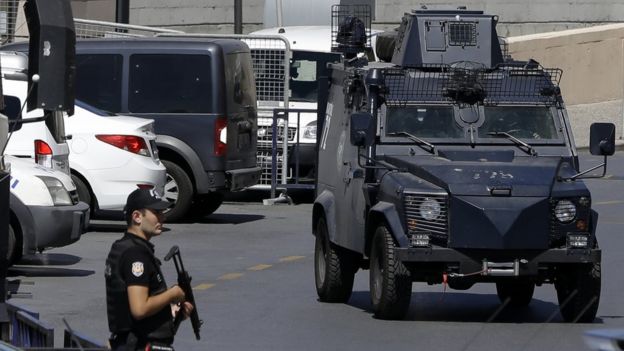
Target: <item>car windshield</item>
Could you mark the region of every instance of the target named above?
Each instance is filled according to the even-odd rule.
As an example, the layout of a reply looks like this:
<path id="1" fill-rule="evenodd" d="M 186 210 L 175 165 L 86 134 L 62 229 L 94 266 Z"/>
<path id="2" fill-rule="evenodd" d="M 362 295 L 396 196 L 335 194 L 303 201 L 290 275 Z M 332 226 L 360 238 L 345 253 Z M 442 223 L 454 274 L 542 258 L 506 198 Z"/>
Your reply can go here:
<path id="1" fill-rule="evenodd" d="M 301 102 L 317 102 L 318 98 L 318 78 L 322 76 L 327 76 L 327 64 L 331 62 L 338 62 L 340 59 L 340 55 L 335 53 L 329 53 L 305 51 L 293 51 L 293 56 L 290 65 L 290 100 Z"/>
<path id="2" fill-rule="evenodd" d="M 484 123 L 479 127 L 478 134 L 480 138 L 494 138 L 498 137 L 493 133 L 506 133 L 520 139 L 559 139 L 552 113 L 550 108 L 545 106 L 494 106 L 484 108 Z"/>
<path id="3" fill-rule="evenodd" d="M 386 114 L 386 134 L 406 132 L 417 137 L 428 138 L 464 138 L 464 132 L 461 126 L 455 121 L 453 107 L 449 106 L 415 106 L 413 107 L 389 107 Z"/>

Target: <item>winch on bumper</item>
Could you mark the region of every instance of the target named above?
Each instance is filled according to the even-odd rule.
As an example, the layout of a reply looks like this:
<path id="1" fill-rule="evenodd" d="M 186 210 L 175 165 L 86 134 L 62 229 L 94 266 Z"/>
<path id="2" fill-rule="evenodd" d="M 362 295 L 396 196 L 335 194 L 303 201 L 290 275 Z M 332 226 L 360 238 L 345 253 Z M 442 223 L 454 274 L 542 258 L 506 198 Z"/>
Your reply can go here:
<path id="1" fill-rule="evenodd" d="M 502 252 L 495 250 L 460 250 L 435 246 L 419 248 L 395 248 L 395 257 L 409 267 L 412 264 L 418 263 L 442 265 L 447 273 L 460 275 L 475 274 L 486 277 L 507 276 L 537 276 L 540 270 L 564 264 L 587 264 L 601 261 L 601 249 L 578 249 L 562 248 L 543 250 L 506 250 Z"/>

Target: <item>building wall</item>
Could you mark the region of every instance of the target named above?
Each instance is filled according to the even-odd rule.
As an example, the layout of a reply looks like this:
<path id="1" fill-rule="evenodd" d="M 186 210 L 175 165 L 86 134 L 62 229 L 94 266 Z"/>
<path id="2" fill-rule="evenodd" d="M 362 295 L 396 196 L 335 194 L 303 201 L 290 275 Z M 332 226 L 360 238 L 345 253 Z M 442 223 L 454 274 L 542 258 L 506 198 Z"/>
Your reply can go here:
<path id="1" fill-rule="evenodd" d="M 505 36 L 513 36 L 578 28 L 611 23 L 624 22 L 624 1 L 616 0 L 475 0 L 465 3 L 470 9 L 482 10 L 500 17 L 499 34 Z M 234 0 L 128 0 L 130 4 L 130 24 L 171 27 L 187 31 L 213 33 L 233 33 L 234 9 Z M 410 0 L 376 0 L 374 27 L 381 29 L 395 28 L 400 21 L 402 14 L 420 6 L 421 2 Z M 71 0 L 77 18 L 100 19 L 114 21 L 116 0 Z M 266 0 L 243 0 L 243 20 L 245 33 L 262 28 Z M 296 25 L 311 18 L 310 4 L 326 5 L 326 1 L 294 0 L 280 0 L 289 8 L 292 2 L 300 12 L 290 15 L 284 14 L 285 25 Z M 430 8 L 434 6 L 450 6 L 459 2 L 444 0 L 435 0 L 425 2 Z"/>

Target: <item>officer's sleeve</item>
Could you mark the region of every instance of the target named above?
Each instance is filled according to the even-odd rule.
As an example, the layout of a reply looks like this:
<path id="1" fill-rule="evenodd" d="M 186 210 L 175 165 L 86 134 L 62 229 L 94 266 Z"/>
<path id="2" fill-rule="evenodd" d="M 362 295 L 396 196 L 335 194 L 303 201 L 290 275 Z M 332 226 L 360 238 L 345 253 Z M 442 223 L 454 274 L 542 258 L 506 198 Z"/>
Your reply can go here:
<path id="1" fill-rule="evenodd" d="M 152 258 L 150 256 L 145 250 L 129 249 L 124 255 L 121 261 L 121 274 L 127 286 L 138 285 L 149 286 L 150 278 L 154 270 Z"/>

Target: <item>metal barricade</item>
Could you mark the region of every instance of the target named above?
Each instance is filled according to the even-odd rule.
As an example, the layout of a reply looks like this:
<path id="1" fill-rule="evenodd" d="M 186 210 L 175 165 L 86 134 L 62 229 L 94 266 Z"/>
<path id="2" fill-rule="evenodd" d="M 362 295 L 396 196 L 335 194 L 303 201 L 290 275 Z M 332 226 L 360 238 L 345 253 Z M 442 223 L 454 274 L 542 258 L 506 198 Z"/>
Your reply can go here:
<path id="1" fill-rule="evenodd" d="M 54 347 L 54 329 L 38 319 L 39 314 L 17 305 L 10 303 L 6 303 L 7 311 L 9 315 L 10 327 L 11 344 L 20 347 Z"/>
<path id="2" fill-rule="evenodd" d="M 125 24 L 110 22 L 75 18 L 74 22 L 76 38 L 114 38 L 137 37 L 155 36 L 158 34 L 166 33 L 173 34 L 183 34 L 184 32 L 176 30 L 164 28 L 144 26 Z"/>
<path id="3" fill-rule="evenodd" d="M 300 165 L 301 163 L 300 154 L 300 148 L 301 144 L 300 135 L 301 113 L 317 113 L 316 109 L 298 109 L 278 108 L 273 110 L 271 148 L 271 198 L 275 198 L 277 187 L 295 189 L 314 189 L 314 183 L 301 183 Z M 280 138 L 279 128 L 280 122 L 284 126 L 288 126 L 288 128 L 282 128 L 282 131 L 287 130 L 291 125 L 289 122 L 293 115 L 296 119 L 296 133 L 291 137 L 291 133 L 285 134 L 283 131 Z M 294 159 L 294 164 L 290 170 L 289 155 L 290 153 Z M 286 171 L 279 178 L 278 171 L 280 169 Z M 279 146 L 287 145 L 283 152 Z M 278 154 L 281 150 L 283 154 Z M 281 141 L 281 145 L 277 144 Z M 281 178 L 281 182 L 277 181 Z M 288 146 L 291 140 L 290 147 Z M 316 149 L 316 142 L 314 146 Z M 282 163 L 280 166 L 278 162 Z"/>
<path id="4" fill-rule="evenodd" d="M 18 7 L 18 2 L 13 0 L 0 0 L 0 44 L 3 44 L 14 41 L 15 29 L 17 17 Z"/>

